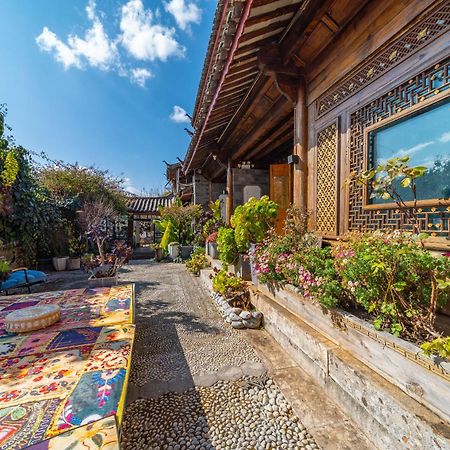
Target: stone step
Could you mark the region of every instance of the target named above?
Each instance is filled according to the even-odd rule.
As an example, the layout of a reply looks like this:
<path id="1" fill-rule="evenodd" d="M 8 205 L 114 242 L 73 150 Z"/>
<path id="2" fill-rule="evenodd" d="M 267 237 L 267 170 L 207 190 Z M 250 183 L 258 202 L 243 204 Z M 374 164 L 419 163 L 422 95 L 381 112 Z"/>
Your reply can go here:
<path id="1" fill-rule="evenodd" d="M 442 419 L 389 382 L 310 326 L 300 318 L 280 305 L 273 299 L 260 294 L 252 300 L 258 310 L 264 313 L 264 328 L 291 357 L 299 367 L 312 378 L 314 389 L 319 386 L 330 401 L 336 403 L 352 420 L 376 448 L 383 449 L 450 449 L 450 428 Z M 305 421 L 307 428 L 312 426 Z"/>

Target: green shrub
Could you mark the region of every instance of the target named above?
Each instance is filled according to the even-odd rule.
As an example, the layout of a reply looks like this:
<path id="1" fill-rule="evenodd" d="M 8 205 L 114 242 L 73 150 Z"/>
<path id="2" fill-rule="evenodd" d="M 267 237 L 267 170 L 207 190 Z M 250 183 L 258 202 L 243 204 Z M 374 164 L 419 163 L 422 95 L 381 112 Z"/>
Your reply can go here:
<path id="1" fill-rule="evenodd" d="M 186 266 L 189 272 L 193 273 L 194 275 L 198 275 L 200 274 L 200 270 L 206 268 L 209 264 L 206 257 L 203 249 L 199 248 L 200 249 L 196 249 L 191 255 L 191 258 L 186 262 Z"/>
<path id="2" fill-rule="evenodd" d="M 429 356 L 432 355 L 436 355 L 442 358 L 446 359 L 450 359 L 450 337 L 440 337 L 430 342 L 422 343 L 421 347 L 424 353 Z"/>
<path id="3" fill-rule="evenodd" d="M 379 234 L 355 234 L 346 241 L 339 244 L 334 250 L 335 266 L 342 280 L 342 285 L 349 297 L 373 316 L 375 328 L 388 330 L 396 336 L 408 335 L 414 340 L 427 339 L 433 329 L 437 304 L 445 304 L 449 297 L 449 289 L 438 282 L 450 278 L 450 259 L 444 257 L 434 258 L 421 244 L 417 236 L 403 233 Z"/>
<path id="4" fill-rule="evenodd" d="M 251 198 L 243 205 L 237 206 L 231 218 L 231 224 L 235 231 L 235 241 L 239 252 L 244 253 L 248 251 L 251 243 L 256 244 L 261 242 L 268 230 L 275 225 L 278 211 L 278 205 L 274 202 L 270 200 L 268 196 L 264 196 L 259 199 Z"/>
<path id="5" fill-rule="evenodd" d="M 223 263 L 228 264 L 233 264 L 238 258 L 239 254 L 235 240 L 235 231 L 231 228 L 225 227 L 221 227 L 218 232 L 217 241 L 217 246 L 219 254 L 219 258 Z"/>

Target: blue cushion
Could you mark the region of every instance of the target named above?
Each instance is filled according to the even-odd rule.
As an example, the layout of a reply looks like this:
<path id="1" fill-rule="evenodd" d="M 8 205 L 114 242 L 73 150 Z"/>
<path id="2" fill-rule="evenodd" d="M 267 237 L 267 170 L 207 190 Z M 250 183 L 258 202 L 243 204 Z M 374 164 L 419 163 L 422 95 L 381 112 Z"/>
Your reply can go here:
<path id="1" fill-rule="evenodd" d="M 5 290 L 11 289 L 15 287 L 25 286 L 26 284 L 25 271 L 21 270 L 20 271 L 12 272 L 5 282 L 0 283 L 0 289 Z M 34 284 L 47 281 L 47 276 L 44 272 L 33 270 L 27 270 L 27 275 L 29 284 Z"/>

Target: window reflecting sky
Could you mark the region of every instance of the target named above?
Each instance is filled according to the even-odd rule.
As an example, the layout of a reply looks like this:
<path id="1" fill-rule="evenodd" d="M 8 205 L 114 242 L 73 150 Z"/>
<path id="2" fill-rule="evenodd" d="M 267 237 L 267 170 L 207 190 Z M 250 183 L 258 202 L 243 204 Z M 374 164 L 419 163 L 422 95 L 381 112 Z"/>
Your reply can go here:
<path id="1" fill-rule="evenodd" d="M 414 116 L 410 116 L 387 127 L 381 128 L 372 132 L 373 141 L 372 145 L 374 166 L 385 163 L 387 159 L 409 155 L 410 159 L 409 166 L 426 166 L 429 170 L 423 179 L 418 181 L 418 198 L 447 198 L 450 194 L 450 100 L 438 106 L 425 110 Z"/>

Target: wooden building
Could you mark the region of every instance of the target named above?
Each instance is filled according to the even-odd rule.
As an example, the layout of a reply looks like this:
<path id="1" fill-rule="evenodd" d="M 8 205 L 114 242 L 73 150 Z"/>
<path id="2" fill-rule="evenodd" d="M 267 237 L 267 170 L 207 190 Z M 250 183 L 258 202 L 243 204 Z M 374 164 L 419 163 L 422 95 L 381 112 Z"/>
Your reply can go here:
<path id="1" fill-rule="evenodd" d="M 135 247 L 154 243 L 159 241 L 161 237 L 161 233 L 157 231 L 154 221 L 160 217 L 159 207 L 168 207 L 173 203 L 174 195 L 166 195 L 164 196 L 157 196 L 151 197 L 135 196 L 131 197 L 127 200 L 128 222 L 128 241 Z"/>
<path id="2" fill-rule="evenodd" d="M 200 173 L 210 184 L 210 193 L 214 184 L 227 186 L 227 215 L 231 214 L 238 191 L 249 187 L 267 192 L 285 209 L 291 201 L 311 212 L 311 228 L 330 240 L 350 230 L 402 227 L 404 218 L 395 204 L 380 203 L 369 198 L 360 187 L 342 183 L 351 172 L 357 172 L 395 156 L 409 154 L 413 165 L 427 165 L 430 170 L 419 193 L 420 225 L 422 230 L 433 233 L 431 244 L 440 249 L 448 246 L 450 235 L 450 0 L 219 0 L 196 101 L 192 122 L 195 132 L 184 160 L 184 174 Z M 245 179 L 256 172 L 259 181 Z"/>

